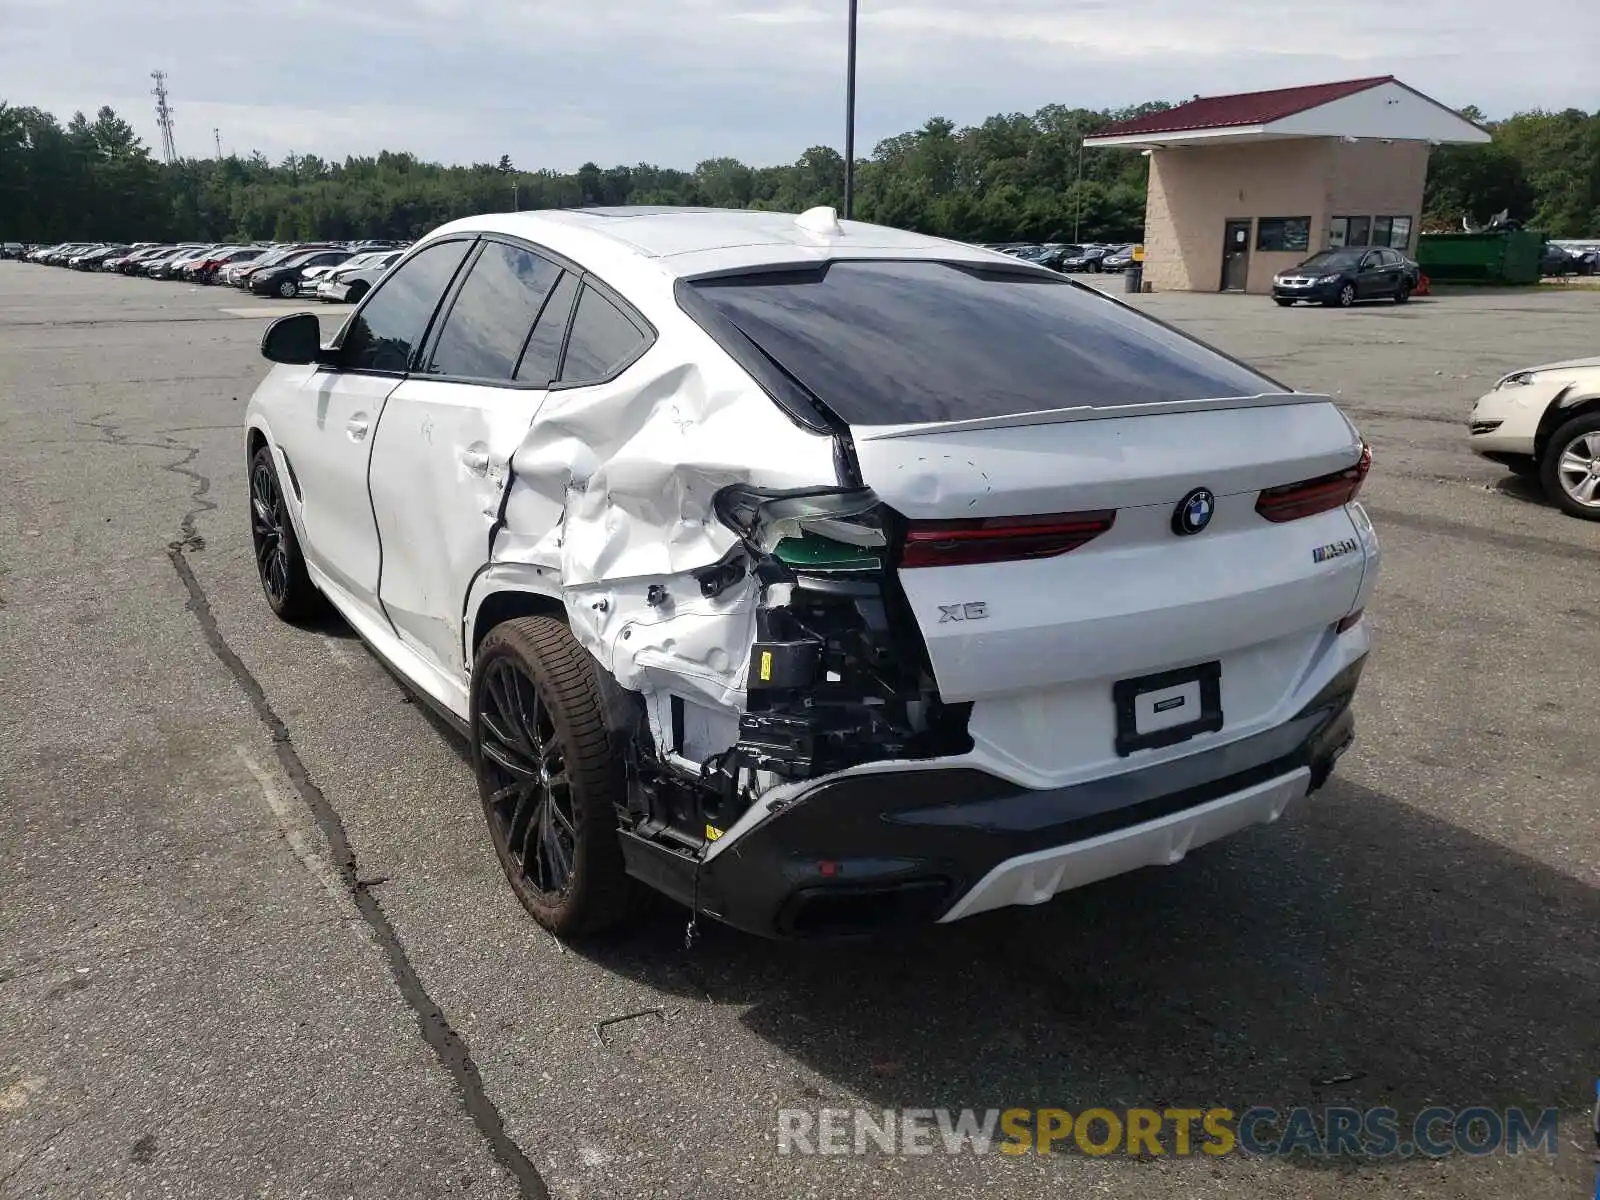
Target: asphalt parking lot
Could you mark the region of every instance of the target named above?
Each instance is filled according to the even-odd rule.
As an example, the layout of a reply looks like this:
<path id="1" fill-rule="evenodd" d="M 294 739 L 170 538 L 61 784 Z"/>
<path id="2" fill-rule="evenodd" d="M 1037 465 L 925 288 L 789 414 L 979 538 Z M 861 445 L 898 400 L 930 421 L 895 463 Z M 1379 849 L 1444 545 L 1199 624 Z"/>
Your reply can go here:
<path id="1" fill-rule="evenodd" d="M 683 914 L 665 905 L 619 941 L 561 947 L 518 908 L 491 853 L 465 754 L 340 625 L 295 630 L 269 618 L 249 551 L 241 412 L 266 367 L 255 350 L 267 314 L 301 308 L 224 291 L 0 263 L 0 854 L 0 1195 L 21 1197 L 878 1196 L 1569 1197 L 1592 1185 L 1590 1110 L 1600 1066 L 1600 810 L 1594 802 L 1600 648 L 1600 526 L 1569 519 L 1463 447 L 1469 402 L 1506 370 L 1599 350 L 1600 292 L 1467 293 L 1349 312 L 1274 308 L 1266 299 L 1156 294 L 1135 301 L 1296 386 L 1336 392 L 1376 449 L 1365 498 L 1386 549 L 1355 746 L 1328 788 L 1293 816 L 1163 868 L 887 944 L 839 948 L 768 944 L 713 927 L 686 951 Z M 1407 1115 L 1432 1105 L 1562 1109 L 1557 1154 L 1327 1162 L 1239 1157 L 778 1156 L 778 1108 L 1389 1106 Z"/>

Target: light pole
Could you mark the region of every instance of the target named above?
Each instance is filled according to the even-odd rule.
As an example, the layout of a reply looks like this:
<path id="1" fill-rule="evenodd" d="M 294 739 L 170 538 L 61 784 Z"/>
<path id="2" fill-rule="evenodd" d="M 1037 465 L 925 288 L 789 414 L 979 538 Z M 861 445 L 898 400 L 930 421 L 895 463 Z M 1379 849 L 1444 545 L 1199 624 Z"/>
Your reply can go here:
<path id="1" fill-rule="evenodd" d="M 1081 221 L 1084 171 L 1084 138 L 1081 134 L 1078 156 L 1078 178 L 1077 197 L 1075 205 L 1073 240 L 1075 244 L 1079 242 Z"/>
<path id="2" fill-rule="evenodd" d="M 846 219 L 852 219 L 853 209 L 856 68 L 858 0 L 849 0 L 848 14 L 846 125 L 844 198 L 844 215 Z"/>

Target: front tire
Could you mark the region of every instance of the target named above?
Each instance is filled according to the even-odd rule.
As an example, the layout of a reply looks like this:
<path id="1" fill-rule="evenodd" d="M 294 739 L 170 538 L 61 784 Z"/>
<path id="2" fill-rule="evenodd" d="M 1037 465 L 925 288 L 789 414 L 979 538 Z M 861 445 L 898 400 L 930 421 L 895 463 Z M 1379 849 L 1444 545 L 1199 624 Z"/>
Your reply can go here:
<path id="1" fill-rule="evenodd" d="M 1588 413 L 1574 418 L 1558 428 L 1550 438 L 1541 460 L 1540 479 L 1546 495 L 1565 512 L 1580 519 L 1600 521 L 1600 413 Z"/>
<path id="2" fill-rule="evenodd" d="M 310 579 L 290 518 L 270 448 L 263 444 L 252 457 L 250 467 L 250 491 L 252 537 L 259 578 L 270 607 L 276 616 L 289 623 L 300 623 L 323 612 L 325 600 Z"/>
<path id="3" fill-rule="evenodd" d="M 630 889 L 616 829 L 616 810 L 626 797 L 620 752 L 611 743 L 594 659 L 578 644 L 565 624 L 551 617 L 529 617 L 503 623 L 489 632 L 475 658 L 470 695 L 473 764 L 495 853 L 517 898 L 541 925 L 562 938 L 595 932 L 616 924 L 625 915 Z"/>
<path id="4" fill-rule="evenodd" d="M 1354 306 L 1356 301 L 1356 287 L 1351 283 L 1345 283 L 1340 289 L 1337 295 L 1336 302 L 1339 307 L 1350 308 Z"/>
<path id="5" fill-rule="evenodd" d="M 343 302 L 351 304 L 359 303 L 371 288 L 363 280 L 351 285 Z"/>
<path id="6" fill-rule="evenodd" d="M 1280 307 L 1290 307 L 1294 303 L 1293 300 L 1284 298 L 1274 298 L 1274 303 Z"/>
<path id="7" fill-rule="evenodd" d="M 294 280 L 290 279 L 285 279 L 276 286 L 276 293 L 280 298 L 290 299 L 294 298 L 298 292 L 298 287 Z"/>

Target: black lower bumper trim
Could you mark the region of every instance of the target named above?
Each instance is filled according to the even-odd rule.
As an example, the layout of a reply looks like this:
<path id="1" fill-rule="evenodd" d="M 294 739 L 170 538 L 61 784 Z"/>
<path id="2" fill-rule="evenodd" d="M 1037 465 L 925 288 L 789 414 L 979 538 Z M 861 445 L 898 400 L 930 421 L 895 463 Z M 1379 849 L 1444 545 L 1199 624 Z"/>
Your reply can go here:
<path id="1" fill-rule="evenodd" d="M 1308 767 L 1313 791 L 1322 785 L 1353 737 L 1352 698 L 1365 660 L 1357 660 L 1337 676 L 1290 721 L 1252 737 L 1139 770 L 1061 788 L 1032 791 L 977 769 L 909 770 L 830 779 L 780 806 L 695 872 L 696 859 L 625 834 L 624 847 L 629 872 L 682 901 L 697 896 L 702 911 L 763 937 L 816 937 L 875 932 L 887 926 L 936 920 L 991 869 L 1010 858 L 1132 828 Z"/>

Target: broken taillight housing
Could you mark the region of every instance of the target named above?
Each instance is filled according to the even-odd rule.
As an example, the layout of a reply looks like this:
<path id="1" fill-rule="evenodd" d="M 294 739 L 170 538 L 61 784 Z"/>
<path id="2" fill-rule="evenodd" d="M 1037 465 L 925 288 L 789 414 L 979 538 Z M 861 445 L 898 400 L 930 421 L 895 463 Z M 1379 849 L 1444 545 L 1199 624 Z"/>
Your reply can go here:
<path id="1" fill-rule="evenodd" d="M 1115 509 L 1076 513 L 947 520 L 913 521 L 908 524 L 900 564 L 902 568 L 980 564 L 1052 557 L 1074 550 L 1113 528 Z"/>
<path id="2" fill-rule="evenodd" d="M 1256 511 L 1269 522 L 1282 523 L 1314 515 L 1344 506 L 1356 498 L 1371 467 L 1372 455 L 1370 447 L 1363 443 L 1360 457 L 1354 465 L 1341 471 L 1292 484 L 1265 489 L 1258 496 Z"/>
<path id="3" fill-rule="evenodd" d="M 870 489 L 812 489 L 788 492 L 767 491 L 742 485 L 730 485 L 717 492 L 712 505 L 720 520 L 734 530 L 753 552 L 774 557 L 797 567 L 819 569 L 861 569 L 881 566 L 878 553 L 889 543 L 880 502 Z"/>

